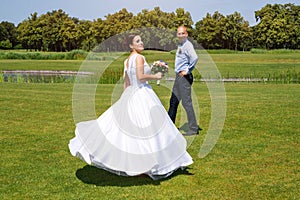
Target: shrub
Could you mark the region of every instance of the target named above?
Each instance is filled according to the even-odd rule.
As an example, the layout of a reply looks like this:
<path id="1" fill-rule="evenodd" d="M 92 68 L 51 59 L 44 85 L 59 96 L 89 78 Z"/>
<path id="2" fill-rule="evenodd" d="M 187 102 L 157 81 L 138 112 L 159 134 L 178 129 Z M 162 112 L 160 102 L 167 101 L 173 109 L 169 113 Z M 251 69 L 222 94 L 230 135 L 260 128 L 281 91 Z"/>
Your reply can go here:
<path id="1" fill-rule="evenodd" d="M 7 39 L 7 40 L 0 41 L 0 49 L 11 49 L 12 47 L 12 42 L 11 44 L 10 40 Z"/>
<path id="2" fill-rule="evenodd" d="M 267 53 L 267 50 L 265 49 L 258 49 L 252 48 L 250 51 L 251 53 L 256 54 L 260 54 Z"/>
<path id="3" fill-rule="evenodd" d="M 84 60 L 86 57 L 88 53 L 86 51 L 82 50 L 73 50 L 71 51 L 66 54 L 66 59 L 71 60 Z"/>
<path id="4" fill-rule="evenodd" d="M 9 52 L 5 54 L 4 59 L 25 59 L 25 56 L 26 55 L 22 54 L 15 52 Z"/>
<path id="5" fill-rule="evenodd" d="M 66 59 L 66 53 L 53 53 L 46 55 L 49 57 L 46 59 L 53 60 L 61 60 Z"/>
<path id="6" fill-rule="evenodd" d="M 257 49 L 253 48 L 249 51 L 254 54 L 267 54 L 265 53 L 274 54 L 272 53 L 277 54 L 293 53 L 295 53 L 299 52 L 298 50 L 286 49 L 275 49 L 271 50 L 263 49 Z"/>

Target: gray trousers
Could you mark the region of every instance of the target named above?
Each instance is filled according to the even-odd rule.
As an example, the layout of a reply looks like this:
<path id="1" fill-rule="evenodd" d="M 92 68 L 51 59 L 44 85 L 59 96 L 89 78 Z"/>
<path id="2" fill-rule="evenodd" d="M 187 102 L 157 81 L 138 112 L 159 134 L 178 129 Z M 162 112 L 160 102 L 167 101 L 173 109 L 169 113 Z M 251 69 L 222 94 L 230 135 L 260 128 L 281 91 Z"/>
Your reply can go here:
<path id="1" fill-rule="evenodd" d="M 177 73 L 175 80 L 172 91 L 172 95 L 170 99 L 170 105 L 168 113 L 173 123 L 175 123 L 177 110 L 179 105 L 180 101 L 182 101 L 182 105 L 187 113 L 189 129 L 193 131 L 198 131 L 198 126 L 195 115 L 194 109 L 192 104 L 191 91 L 191 86 L 193 82 L 193 75 L 191 74 L 185 75 L 187 76 L 182 77 L 178 74 Z"/>

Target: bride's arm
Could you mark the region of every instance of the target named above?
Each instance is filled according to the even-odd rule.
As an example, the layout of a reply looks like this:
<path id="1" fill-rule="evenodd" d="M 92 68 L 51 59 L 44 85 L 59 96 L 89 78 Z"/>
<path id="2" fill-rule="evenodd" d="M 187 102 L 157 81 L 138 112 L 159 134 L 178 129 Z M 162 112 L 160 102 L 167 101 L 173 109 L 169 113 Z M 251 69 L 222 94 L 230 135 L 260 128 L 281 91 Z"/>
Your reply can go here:
<path id="1" fill-rule="evenodd" d="M 124 90 L 130 85 L 130 81 L 127 73 L 125 71 L 125 75 L 124 86 Z"/>
<path id="2" fill-rule="evenodd" d="M 128 65 L 128 60 L 127 58 L 124 62 L 124 70 L 123 75 L 124 83 L 123 87 L 124 91 L 130 84 L 130 81 L 127 73 Z"/>
<path id="3" fill-rule="evenodd" d="M 141 55 L 137 56 L 136 61 L 136 71 L 137 79 L 141 82 L 145 82 L 149 80 L 158 80 L 162 78 L 162 73 L 160 72 L 157 73 L 153 75 L 154 74 L 144 74 L 144 59 Z"/>

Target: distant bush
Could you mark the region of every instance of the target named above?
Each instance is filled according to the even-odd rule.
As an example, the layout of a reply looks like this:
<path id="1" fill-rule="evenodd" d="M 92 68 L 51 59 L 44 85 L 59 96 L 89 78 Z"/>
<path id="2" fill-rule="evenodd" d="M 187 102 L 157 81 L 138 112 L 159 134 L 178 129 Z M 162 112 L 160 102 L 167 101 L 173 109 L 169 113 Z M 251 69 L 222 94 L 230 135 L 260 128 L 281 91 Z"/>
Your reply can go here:
<path id="1" fill-rule="evenodd" d="M 0 48 L 3 49 L 11 49 L 12 47 L 12 42 L 11 44 L 10 40 L 7 39 L 7 40 L 0 41 Z"/>
<path id="2" fill-rule="evenodd" d="M 273 49 L 275 50 L 270 50 L 269 53 L 273 53 L 277 54 L 280 53 L 278 54 L 283 53 L 293 53 L 300 52 L 299 50 L 285 49 Z"/>
<path id="3" fill-rule="evenodd" d="M 89 53 L 83 50 L 73 50 L 71 51 L 66 53 L 65 59 L 66 58 L 68 60 L 84 60 L 88 54 Z"/>
<path id="4" fill-rule="evenodd" d="M 22 44 L 18 44 L 13 47 L 15 49 L 22 49 L 22 47 L 23 49 Z"/>
<path id="5" fill-rule="evenodd" d="M 43 60 L 44 59 L 42 55 L 40 54 L 42 53 L 35 52 L 31 52 L 33 53 L 28 53 L 24 54 L 25 58 L 23 59 L 28 59 Z"/>
<path id="6" fill-rule="evenodd" d="M 4 54 L 4 59 L 25 59 L 25 55 L 22 53 L 12 52 L 8 52 Z"/>
<path id="7" fill-rule="evenodd" d="M 238 51 L 226 49 L 220 49 L 216 50 L 205 50 L 210 54 L 232 54 L 241 53 L 244 51 Z M 202 51 L 204 50 L 199 50 Z"/>
<path id="8" fill-rule="evenodd" d="M 0 51 L 0 59 L 20 59 L 39 60 L 84 60 L 88 54 L 89 53 L 83 50 L 73 50 L 69 52 L 32 52 L 12 51 Z"/>
<path id="9" fill-rule="evenodd" d="M 256 54 L 260 54 L 267 53 L 267 50 L 265 49 L 258 49 L 252 48 L 250 51 L 251 53 Z"/>
<path id="10" fill-rule="evenodd" d="M 65 53 L 51 53 L 53 54 L 48 54 L 48 58 L 46 59 L 51 60 L 61 60 L 65 59 Z"/>

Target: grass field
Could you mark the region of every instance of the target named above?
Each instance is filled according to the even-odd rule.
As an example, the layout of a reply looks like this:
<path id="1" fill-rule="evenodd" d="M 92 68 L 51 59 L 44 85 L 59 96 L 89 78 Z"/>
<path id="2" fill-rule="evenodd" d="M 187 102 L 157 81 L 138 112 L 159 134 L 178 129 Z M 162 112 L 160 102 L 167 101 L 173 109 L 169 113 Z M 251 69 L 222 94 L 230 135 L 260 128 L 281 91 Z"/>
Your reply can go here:
<path id="1" fill-rule="evenodd" d="M 188 151 L 194 159 L 194 164 L 184 171 L 178 171 L 166 180 L 156 181 L 144 176 L 134 177 L 121 177 L 88 165 L 70 154 L 68 147 L 69 140 L 74 137 L 75 127 L 72 110 L 72 101 L 73 83 L 67 83 L 41 84 L 0 82 L 0 122 L 1 164 L 0 199 L 132 199 L 261 199 L 299 199 L 300 169 L 300 127 L 299 123 L 300 115 L 300 84 L 240 83 L 225 83 L 227 110 L 225 123 L 223 131 L 215 147 L 205 158 L 199 158 L 198 155 L 209 126 L 211 114 L 211 99 L 206 84 L 202 82 L 195 82 L 193 88 L 196 93 L 200 111 L 199 121 L 203 130 L 199 136 L 188 139 Z M 290 71 L 299 78 L 300 68 L 300 52 L 294 53 L 262 54 L 239 53 L 235 54 L 210 54 L 223 77 L 267 77 L 271 75 L 285 75 Z M 83 60 L 10 60 L 0 59 L 0 70 L 67 70 L 76 71 L 82 66 Z M 111 96 L 115 88 L 115 84 L 99 84 L 96 91 L 95 106 L 97 116 L 103 113 L 111 104 Z M 148 64 L 158 59 L 166 60 L 172 68 L 174 62 L 174 53 L 144 51 Z M 167 110 L 170 95 L 170 91 L 162 86 L 151 84 Z M 109 66 L 109 70 L 122 73 L 124 55 Z M 99 64 L 103 61 L 92 61 Z M 177 127 L 180 123 L 177 119 L 176 123 Z"/>
<path id="2" fill-rule="evenodd" d="M 185 171 L 178 171 L 168 179 L 159 181 L 153 181 L 147 177 L 121 177 L 88 165 L 78 159 L 71 156 L 68 149 L 68 142 L 74 135 L 74 125 L 72 113 L 72 84 L 50 84 L 0 83 L 1 163 L 1 199 L 299 199 L 300 167 L 300 140 L 299 136 L 300 84 L 225 84 L 227 99 L 227 114 L 224 129 L 217 144 L 209 155 L 202 159 L 197 157 L 209 124 L 210 116 L 210 99 L 205 83 L 196 83 L 193 88 L 199 94 L 198 98 L 201 114 L 201 124 L 204 129 L 189 146 L 188 150 L 195 162 Z M 96 99 L 96 109 L 99 115 L 110 106 L 110 96 L 115 85 L 98 85 Z M 158 85 L 153 87 L 167 109 L 169 91 L 160 89 Z"/>

